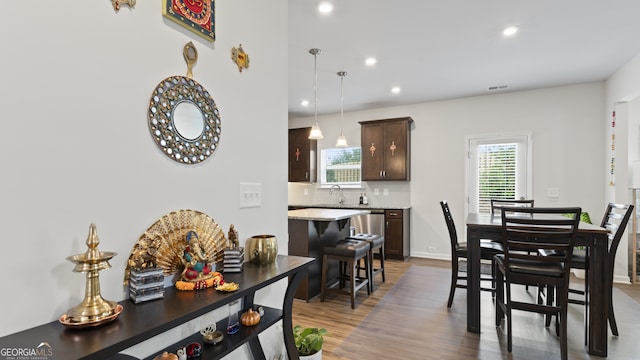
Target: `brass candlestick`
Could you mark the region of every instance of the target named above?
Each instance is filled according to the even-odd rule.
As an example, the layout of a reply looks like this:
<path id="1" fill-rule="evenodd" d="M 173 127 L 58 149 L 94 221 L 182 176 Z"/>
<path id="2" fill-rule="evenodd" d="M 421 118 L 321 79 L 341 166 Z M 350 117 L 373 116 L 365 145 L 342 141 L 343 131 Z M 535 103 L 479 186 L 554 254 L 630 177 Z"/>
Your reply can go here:
<path id="1" fill-rule="evenodd" d="M 78 254 L 65 258 L 76 264 L 73 270 L 73 272 L 86 272 L 86 281 L 85 298 L 80 304 L 68 310 L 65 320 L 70 323 L 81 324 L 101 323 L 104 320 L 113 320 L 116 316 L 116 308 L 118 304 L 114 301 L 108 301 L 101 297 L 99 278 L 99 271 L 110 268 L 109 260 L 118 254 L 114 252 L 100 252 L 97 247 L 100 242 L 96 232 L 96 226 L 92 222 L 86 242 L 88 249 L 85 254 Z"/>

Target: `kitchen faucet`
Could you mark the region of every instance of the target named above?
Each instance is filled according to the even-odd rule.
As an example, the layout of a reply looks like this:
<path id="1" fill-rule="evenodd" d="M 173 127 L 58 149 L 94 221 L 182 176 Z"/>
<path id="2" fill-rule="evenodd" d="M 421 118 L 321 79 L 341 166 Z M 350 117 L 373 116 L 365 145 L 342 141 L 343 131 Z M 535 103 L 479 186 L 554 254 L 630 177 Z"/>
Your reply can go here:
<path id="1" fill-rule="evenodd" d="M 332 185 L 329 191 L 329 195 L 331 196 L 333 192 L 334 188 L 336 188 L 340 191 L 340 195 L 338 199 L 338 203 L 341 205 L 344 204 L 345 200 L 343 190 L 339 185 L 335 184 L 336 185 Z"/>

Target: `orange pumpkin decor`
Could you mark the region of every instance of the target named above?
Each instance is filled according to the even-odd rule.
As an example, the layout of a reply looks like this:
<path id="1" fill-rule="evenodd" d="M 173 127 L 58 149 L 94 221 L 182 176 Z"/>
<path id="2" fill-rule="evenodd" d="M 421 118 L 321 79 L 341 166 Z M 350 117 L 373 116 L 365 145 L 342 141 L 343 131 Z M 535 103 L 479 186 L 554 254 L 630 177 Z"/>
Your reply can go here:
<path id="1" fill-rule="evenodd" d="M 259 323 L 261 318 L 260 314 L 256 312 L 254 312 L 251 308 L 241 315 L 241 321 L 242 325 L 249 327 L 249 326 L 253 326 Z"/>

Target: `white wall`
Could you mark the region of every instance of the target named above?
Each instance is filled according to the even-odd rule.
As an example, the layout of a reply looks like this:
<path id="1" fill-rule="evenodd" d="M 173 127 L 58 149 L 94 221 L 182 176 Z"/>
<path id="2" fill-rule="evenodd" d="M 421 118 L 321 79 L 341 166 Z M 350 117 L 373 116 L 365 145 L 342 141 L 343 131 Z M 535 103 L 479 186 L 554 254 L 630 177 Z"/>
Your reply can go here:
<path id="1" fill-rule="evenodd" d="M 349 141 L 355 145 L 360 145 L 358 121 L 407 116 L 414 118 L 412 134 L 412 177 L 409 183 L 366 183 L 365 188 L 384 186 L 392 189 L 390 198 L 374 198 L 374 203 L 383 205 L 397 196 L 403 201 L 407 196 L 412 207 L 411 256 L 450 259 L 449 238 L 438 201 L 449 200 L 460 237 L 464 239 L 465 203 L 465 137 L 472 135 L 524 132 L 531 132 L 533 136 L 533 197 L 539 206 L 580 206 L 598 220 L 604 208 L 604 182 L 603 169 L 605 140 L 602 135 L 605 128 L 602 116 L 604 112 L 604 82 L 577 85 L 434 102 L 399 107 L 376 109 L 345 114 L 345 129 Z M 318 148 L 332 146 L 340 130 L 335 124 L 340 114 L 318 118 L 326 138 Z M 309 185 L 289 184 L 289 201 L 304 199 L 300 192 Z M 288 127 L 311 126 L 313 118 L 291 119 Z M 559 188 L 560 196 L 555 202 L 547 197 L 547 188 Z"/>
<path id="2" fill-rule="evenodd" d="M 0 336 L 57 319 L 84 298 L 84 274 L 72 273 L 73 265 L 65 257 L 86 251 L 85 242 L 90 223 L 96 223 L 102 251 L 117 251 L 111 269 L 100 272 L 102 295 L 108 300 L 123 300 L 123 273 L 128 255 L 140 235 L 158 218 L 176 209 L 196 209 L 211 215 L 225 230 L 234 223 L 242 242 L 253 234 L 268 233 L 278 236 L 281 253 L 286 253 L 287 235 L 286 208 L 286 161 L 272 161 L 286 155 L 287 79 L 287 0 L 262 1 L 256 0 L 215 1 L 217 40 L 213 44 L 162 17 L 162 0 L 138 1 L 134 10 L 124 7 L 116 14 L 109 1 L 64 1 L 14 2 L 10 10 L 0 12 L 2 85 L 0 95 L 3 112 L 1 150 L 3 174 L 0 181 L 0 219 L 2 231 L 0 281 L 4 285 L 0 305 L 5 310 L 0 326 Z M 187 166 L 172 161 L 157 148 L 148 131 L 146 113 L 150 95 L 159 82 L 170 75 L 186 75 L 183 46 L 192 40 L 200 54 L 193 76 L 213 95 L 222 116 L 222 134 L 218 151 L 201 165 Z M 262 182 L 262 208 L 239 209 L 239 182 Z M 230 58 L 231 48 L 241 43 L 251 59 L 251 68 L 240 74 Z M 282 288 L 264 291 L 261 301 L 278 303 L 283 293 Z"/>

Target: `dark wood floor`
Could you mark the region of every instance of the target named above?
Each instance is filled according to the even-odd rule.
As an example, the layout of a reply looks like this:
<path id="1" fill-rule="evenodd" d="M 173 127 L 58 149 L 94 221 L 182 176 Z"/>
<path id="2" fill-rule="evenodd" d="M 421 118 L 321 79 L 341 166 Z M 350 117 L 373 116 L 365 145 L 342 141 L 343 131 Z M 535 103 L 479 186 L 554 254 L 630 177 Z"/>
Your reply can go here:
<path id="1" fill-rule="evenodd" d="M 494 327 L 493 322 L 494 305 L 488 292 L 482 295 L 483 322 L 481 335 L 466 333 L 466 298 L 463 289 L 458 289 L 452 309 L 448 311 L 446 304 L 448 293 L 450 264 L 446 261 L 412 258 L 409 262 L 386 261 L 387 282 L 380 284 L 379 276 L 376 280 L 376 289 L 368 298 L 364 289 L 359 292 L 355 309 L 350 308 L 348 295 L 330 294 L 322 304 L 317 297 L 308 302 L 295 300 L 293 308 L 293 323 L 308 326 L 325 327 L 331 335 L 325 338 L 323 360 L 342 359 L 461 359 L 465 358 L 482 359 L 522 359 L 559 358 L 559 346 L 553 330 L 543 326 L 535 318 L 536 314 L 513 315 L 520 334 L 514 336 L 514 351 L 510 355 L 506 350 L 506 329 Z M 609 343 L 609 359 L 625 359 L 640 358 L 638 333 L 624 324 L 630 324 L 628 317 L 633 316 L 632 325 L 639 320 L 637 312 L 625 313 L 625 306 L 615 308 L 621 333 L 620 337 L 611 337 Z M 408 269 L 413 266 L 429 267 L 436 270 L 422 273 L 435 274 L 425 276 L 423 289 L 402 288 L 404 281 L 394 291 L 407 292 L 407 304 L 418 302 L 429 312 L 428 320 L 418 324 L 411 321 L 412 314 L 407 312 L 410 307 L 397 302 L 399 297 L 384 297 L 405 274 L 416 274 Z M 569 332 L 572 336 L 569 359 L 601 359 L 586 354 L 581 345 L 583 330 L 581 326 L 582 306 L 571 304 L 574 319 L 569 322 Z M 614 285 L 630 297 L 634 310 L 640 301 L 640 285 L 628 285 Z M 425 334 L 417 337 L 413 333 L 418 331 Z M 425 303 L 424 294 L 428 294 L 430 300 Z"/>

